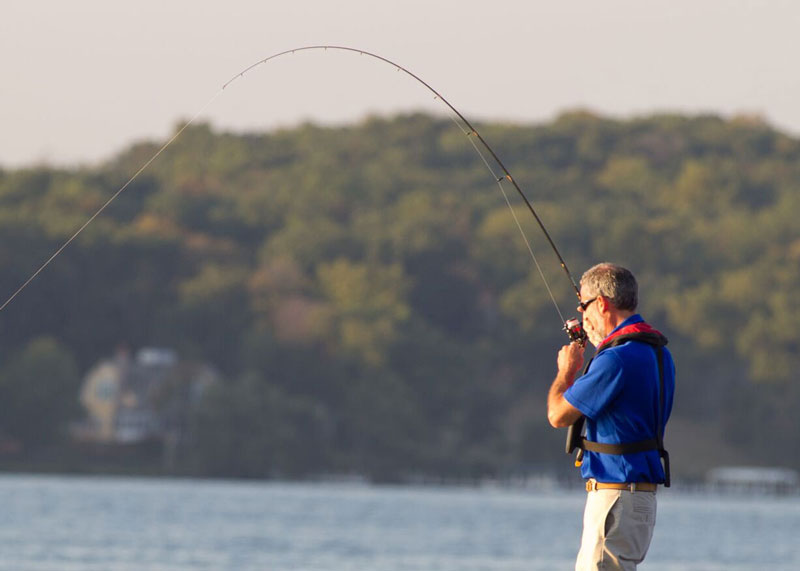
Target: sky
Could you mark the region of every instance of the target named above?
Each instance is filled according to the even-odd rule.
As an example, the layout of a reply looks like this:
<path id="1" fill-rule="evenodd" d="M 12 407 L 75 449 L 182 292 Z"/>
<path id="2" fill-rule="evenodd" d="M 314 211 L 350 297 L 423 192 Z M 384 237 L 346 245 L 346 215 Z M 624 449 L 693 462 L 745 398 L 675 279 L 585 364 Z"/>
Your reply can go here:
<path id="1" fill-rule="evenodd" d="M 356 122 L 371 114 L 387 115 L 418 110 L 443 113 L 446 109 L 416 82 L 382 62 L 352 53 L 311 51 L 285 56 L 262 64 L 222 91 L 222 86 L 243 69 L 275 53 L 308 45 L 343 45 L 373 52 L 404 66 L 434 87 L 469 119 L 541 123 L 577 107 L 620 119 L 663 112 L 759 115 L 777 128 L 800 137 L 800 71 L 797 64 L 800 3 L 795 0 L 572 0 L 399 0 L 229 0 L 208 3 L 195 0 L 5 0 L 0 21 L 0 168 L 48 165 L 69 167 L 98 164 L 138 141 L 166 141 L 180 122 L 197 116 L 220 130 L 257 131 L 291 127 L 308 120 L 329 125 Z"/>

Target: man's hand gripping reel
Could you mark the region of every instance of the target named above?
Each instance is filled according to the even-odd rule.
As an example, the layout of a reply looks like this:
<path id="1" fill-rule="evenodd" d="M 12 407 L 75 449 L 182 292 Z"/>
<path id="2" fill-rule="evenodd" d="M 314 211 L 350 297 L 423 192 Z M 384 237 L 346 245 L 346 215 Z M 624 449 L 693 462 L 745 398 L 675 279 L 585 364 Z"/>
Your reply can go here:
<path id="1" fill-rule="evenodd" d="M 575 467 L 581 467 L 583 456 L 583 450 L 581 449 L 583 424 L 586 418 L 581 416 L 574 424 L 569 427 L 567 437 L 567 443 L 566 450 L 567 454 L 571 454 L 578 448 L 578 453 L 575 460 Z M 588 336 L 579 319 L 571 318 L 565 322 L 564 328 L 571 342 L 576 342 L 585 347 Z"/>

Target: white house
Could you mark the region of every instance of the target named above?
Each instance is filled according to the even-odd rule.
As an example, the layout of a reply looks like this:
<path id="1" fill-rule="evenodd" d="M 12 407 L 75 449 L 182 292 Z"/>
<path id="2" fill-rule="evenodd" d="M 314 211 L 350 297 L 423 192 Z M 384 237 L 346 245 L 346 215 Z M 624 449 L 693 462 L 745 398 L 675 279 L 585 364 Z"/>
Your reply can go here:
<path id="1" fill-rule="evenodd" d="M 179 437 L 191 408 L 196 405 L 206 388 L 217 380 L 218 376 L 210 366 L 181 362 L 173 350 L 160 348 L 142 348 L 132 358 L 127 351 L 119 351 L 113 358 L 99 362 L 88 372 L 81 388 L 80 399 L 87 413 L 86 420 L 73 426 L 73 437 L 78 441 L 111 444 L 129 444 L 152 440 L 162 440 L 168 436 Z"/>

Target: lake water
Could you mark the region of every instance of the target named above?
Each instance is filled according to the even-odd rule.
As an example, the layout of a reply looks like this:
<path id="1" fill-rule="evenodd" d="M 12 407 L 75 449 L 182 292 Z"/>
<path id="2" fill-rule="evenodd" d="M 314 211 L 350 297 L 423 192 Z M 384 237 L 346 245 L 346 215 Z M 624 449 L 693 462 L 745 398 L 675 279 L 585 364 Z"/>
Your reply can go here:
<path id="1" fill-rule="evenodd" d="M 0 569 L 18 571 L 187 571 L 191 570 L 414 571 L 552 571 L 572 569 L 580 533 L 584 492 L 546 489 L 520 491 L 478 488 L 400 487 L 323 484 L 291 484 L 195 480 L 30 476 L 0 476 Z M 800 570 L 800 497 L 754 497 L 684 494 L 672 490 L 659 494 L 658 524 L 648 559 L 639 569 L 650 571 Z"/>

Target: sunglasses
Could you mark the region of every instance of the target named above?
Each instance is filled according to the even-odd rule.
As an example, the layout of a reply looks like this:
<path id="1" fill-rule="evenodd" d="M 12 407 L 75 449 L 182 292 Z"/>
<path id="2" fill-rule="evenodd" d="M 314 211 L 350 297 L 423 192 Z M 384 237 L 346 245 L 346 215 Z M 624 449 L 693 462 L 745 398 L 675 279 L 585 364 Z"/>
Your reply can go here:
<path id="1" fill-rule="evenodd" d="M 577 310 L 583 312 L 587 311 L 586 310 L 599 296 L 595 297 L 585 301 L 580 301 Z"/>

